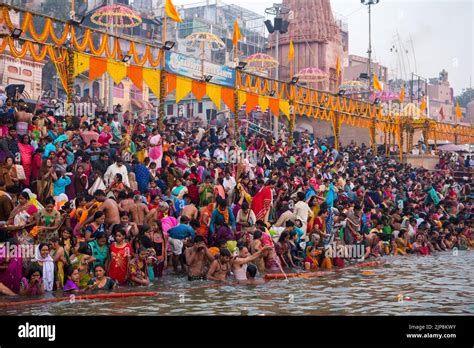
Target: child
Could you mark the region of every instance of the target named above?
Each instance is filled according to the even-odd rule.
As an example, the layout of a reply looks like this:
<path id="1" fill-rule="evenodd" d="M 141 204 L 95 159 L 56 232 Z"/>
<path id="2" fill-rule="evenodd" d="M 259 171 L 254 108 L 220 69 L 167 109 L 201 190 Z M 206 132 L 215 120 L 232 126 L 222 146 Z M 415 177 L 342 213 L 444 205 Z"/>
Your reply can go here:
<path id="1" fill-rule="evenodd" d="M 129 264 L 129 278 L 131 285 L 149 285 L 150 283 L 148 275 L 148 270 L 146 258 L 147 258 L 147 250 L 140 246 L 134 259 L 131 260 Z"/>

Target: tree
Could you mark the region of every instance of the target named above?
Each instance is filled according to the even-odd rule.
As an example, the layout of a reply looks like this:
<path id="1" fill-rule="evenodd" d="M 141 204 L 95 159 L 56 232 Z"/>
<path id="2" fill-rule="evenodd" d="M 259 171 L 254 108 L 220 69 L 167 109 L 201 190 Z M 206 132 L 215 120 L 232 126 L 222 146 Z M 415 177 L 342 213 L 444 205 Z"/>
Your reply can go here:
<path id="1" fill-rule="evenodd" d="M 462 107 L 466 107 L 468 103 L 472 100 L 474 100 L 474 89 L 472 88 L 466 88 L 468 89 L 463 89 L 461 95 L 455 97 L 455 102 L 460 103 L 458 104 Z"/>

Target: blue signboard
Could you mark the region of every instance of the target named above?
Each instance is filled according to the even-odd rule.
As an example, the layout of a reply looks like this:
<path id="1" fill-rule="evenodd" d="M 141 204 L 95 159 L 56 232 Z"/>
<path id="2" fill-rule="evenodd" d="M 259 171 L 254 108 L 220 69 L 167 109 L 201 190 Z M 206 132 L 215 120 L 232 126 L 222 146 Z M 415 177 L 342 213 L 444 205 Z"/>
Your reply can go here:
<path id="1" fill-rule="evenodd" d="M 214 84 L 233 88 L 235 85 L 236 74 L 235 70 L 226 66 L 219 65 L 208 62 L 204 62 L 204 74 L 202 72 L 202 60 L 176 53 L 168 51 L 165 56 L 165 70 L 168 72 L 190 78 L 199 80 L 204 75 L 208 75 L 212 76 L 212 80 L 210 82 Z"/>

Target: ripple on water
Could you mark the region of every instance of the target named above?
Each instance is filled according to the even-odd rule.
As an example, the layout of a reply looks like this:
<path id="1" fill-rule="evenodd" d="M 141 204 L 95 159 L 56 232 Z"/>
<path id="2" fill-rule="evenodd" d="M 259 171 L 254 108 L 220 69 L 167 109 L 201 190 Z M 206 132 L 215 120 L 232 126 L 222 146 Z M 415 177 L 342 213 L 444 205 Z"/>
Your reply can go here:
<path id="1" fill-rule="evenodd" d="M 208 282 L 189 282 L 184 278 L 165 277 L 162 281 L 145 290 L 158 291 L 159 295 L 155 297 L 134 297 L 102 301 L 78 301 L 74 303 L 64 302 L 8 308 L 3 313 L 7 315 L 173 315 L 233 315 L 242 316 L 295 315 L 392 315 L 465 314 L 474 315 L 474 252 L 459 252 L 458 256 L 454 256 L 450 253 L 440 253 L 425 257 L 412 256 L 402 257 L 387 257 L 382 267 L 333 273 L 313 279 L 292 279 L 288 282 L 284 281 L 273 281 L 261 286 L 253 287 L 215 286 Z M 398 303 L 399 295 L 412 298 Z M 375 274 L 362 274 L 366 270 Z M 138 289 L 124 290 L 133 291 Z"/>

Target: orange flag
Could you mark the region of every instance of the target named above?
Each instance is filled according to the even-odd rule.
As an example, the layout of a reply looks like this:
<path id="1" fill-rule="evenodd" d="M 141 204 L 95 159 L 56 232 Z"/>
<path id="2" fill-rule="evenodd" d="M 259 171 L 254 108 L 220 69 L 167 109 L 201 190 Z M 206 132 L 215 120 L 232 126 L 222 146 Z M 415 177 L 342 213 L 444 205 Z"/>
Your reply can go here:
<path id="1" fill-rule="evenodd" d="M 422 113 L 425 111 L 427 106 L 425 98 L 423 97 L 420 105 L 420 109 Z"/>
<path id="2" fill-rule="evenodd" d="M 341 72 L 341 63 L 340 58 L 341 57 L 337 56 L 336 65 L 336 77 L 338 80 Z"/>
<path id="3" fill-rule="evenodd" d="M 107 70 L 107 65 L 108 67 L 107 61 L 106 59 L 93 57 L 91 55 L 90 59 L 89 78 L 90 82 L 98 78 L 104 74 Z"/>
<path id="4" fill-rule="evenodd" d="M 455 113 L 458 120 L 462 119 L 462 113 L 459 103 L 456 103 L 456 106 Z"/>
<path id="5" fill-rule="evenodd" d="M 129 65 L 127 68 L 127 76 L 139 90 L 143 90 L 143 68 L 139 66 Z"/>
<path id="6" fill-rule="evenodd" d="M 405 93 L 404 86 L 402 86 L 399 97 L 400 103 L 403 103 L 404 101 Z"/>
<path id="7" fill-rule="evenodd" d="M 378 78 L 376 74 L 374 74 L 373 77 L 373 88 L 378 91 L 382 91 L 383 89 Z"/>
<path id="8" fill-rule="evenodd" d="M 165 12 L 168 17 L 177 22 L 182 22 L 182 19 L 172 2 L 171 0 L 166 0 L 165 8 Z"/>
<path id="9" fill-rule="evenodd" d="M 293 42 L 291 39 L 290 42 L 288 56 L 288 60 L 289 62 L 293 61 L 295 53 Z"/>
<path id="10" fill-rule="evenodd" d="M 233 42 L 234 47 L 235 46 L 238 46 L 238 44 L 241 39 L 241 34 L 237 19 L 234 22 Z"/>

